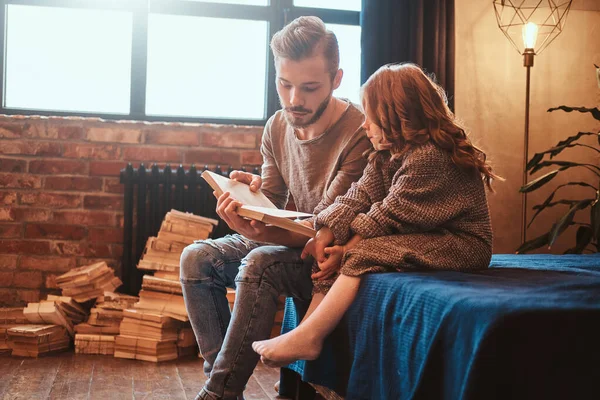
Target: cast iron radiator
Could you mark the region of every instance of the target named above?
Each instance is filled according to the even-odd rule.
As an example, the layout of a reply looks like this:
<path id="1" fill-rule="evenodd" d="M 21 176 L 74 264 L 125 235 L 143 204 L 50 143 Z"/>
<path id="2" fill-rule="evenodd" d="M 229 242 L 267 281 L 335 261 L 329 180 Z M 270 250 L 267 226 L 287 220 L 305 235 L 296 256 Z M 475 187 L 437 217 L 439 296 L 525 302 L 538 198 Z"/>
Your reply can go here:
<path id="1" fill-rule="evenodd" d="M 220 237 L 232 232 L 225 223 L 221 221 L 215 212 L 216 200 L 212 193 L 212 189 L 201 177 L 202 170 L 210 169 L 206 166 L 199 170 L 193 164 L 187 171 L 182 165 L 174 169 L 168 165 L 162 170 L 155 164 L 149 169 L 143 163 L 136 169 L 130 164 L 120 172 L 120 181 L 124 186 L 124 228 L 122 266 L 123 291 L 136 296 L 140 290 L 143 273 L 135 268 L 143 252 L 148 237 L 157 235 L 163 220 L 167 212 L 173 209 L 219 220 L 219 225 L 213 230 L 212 237 Z M 213 171 L 228 176 L 233 169 L 231 166 L 224 170 L 219 165 Z M 254 168 L 253 173 L 259 174 L 258 168 Z"/>

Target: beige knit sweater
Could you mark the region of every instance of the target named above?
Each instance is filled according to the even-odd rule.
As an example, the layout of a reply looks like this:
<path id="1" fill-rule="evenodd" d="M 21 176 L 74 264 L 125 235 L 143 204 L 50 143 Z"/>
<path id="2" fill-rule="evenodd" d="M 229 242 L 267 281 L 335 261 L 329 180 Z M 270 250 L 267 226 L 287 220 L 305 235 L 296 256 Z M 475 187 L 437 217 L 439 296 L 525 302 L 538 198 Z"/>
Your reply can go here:
<path id="1" fill-rule="evenodd" d="M 492 251 L 492 232 L 484 184 L 479 173 L 467 172 L 458 168 L 453 162 L 448 152 L 429 142 L 410 150 L 397 160 L 386 160 L 378 169 L 370 162 L 361 179 L 353 184 L 345 195 L 337 197 L 334 203 L 317 215 L 315 224 L 317 229 L 327 225 L 332 231 L 338 244 L 346 243 L 354 233 L 361 235 L 363 239 L 352 249 L 345 254 L 340 273 L 351 276 L 358 276 L 365 273 L 422 269 L 451 270 L 474 270 L 488 267 Z M 327 292 L 334 279 L 315 282 L 315 292 Z"/>

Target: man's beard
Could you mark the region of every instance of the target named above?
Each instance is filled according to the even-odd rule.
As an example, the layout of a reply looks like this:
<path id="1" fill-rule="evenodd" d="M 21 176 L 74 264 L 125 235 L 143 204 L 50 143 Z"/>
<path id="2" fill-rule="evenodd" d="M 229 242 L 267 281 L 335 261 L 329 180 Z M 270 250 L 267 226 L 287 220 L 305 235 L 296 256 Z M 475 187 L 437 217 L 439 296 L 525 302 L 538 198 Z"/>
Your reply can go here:
<path id="1" fill-rule="evenodd" d="M 296 123 L 293 116 L 290 112 L 304 112 L 310 114 L 313 110 L 308 110 L 301 107 L 292 107 L 284 108 L 284 115 L 286 120 L 292 127 L 297 128 L 304 128 L 309 126 L 317 122 L 322 116 L 330 102 L 332 98 L 331 92 L 328 97 L 324 101 L 320 103 L 314 114 L 310 120 L 304 123 Z"/>

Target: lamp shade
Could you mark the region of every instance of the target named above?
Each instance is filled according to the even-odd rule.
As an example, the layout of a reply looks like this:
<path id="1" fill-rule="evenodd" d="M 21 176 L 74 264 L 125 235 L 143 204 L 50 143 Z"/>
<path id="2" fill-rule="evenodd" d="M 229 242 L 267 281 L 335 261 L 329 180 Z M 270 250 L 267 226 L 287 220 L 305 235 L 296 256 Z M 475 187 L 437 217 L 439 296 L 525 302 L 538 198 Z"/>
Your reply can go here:
<path id="1" fill-rule="evenodd" d="M 523 54 L 526 48 L 531 48 L 539 55 L 564 29 L 566 19 L 571 6 L 572 0 L 493 0 L 498 26 L 519 53 Z"/>

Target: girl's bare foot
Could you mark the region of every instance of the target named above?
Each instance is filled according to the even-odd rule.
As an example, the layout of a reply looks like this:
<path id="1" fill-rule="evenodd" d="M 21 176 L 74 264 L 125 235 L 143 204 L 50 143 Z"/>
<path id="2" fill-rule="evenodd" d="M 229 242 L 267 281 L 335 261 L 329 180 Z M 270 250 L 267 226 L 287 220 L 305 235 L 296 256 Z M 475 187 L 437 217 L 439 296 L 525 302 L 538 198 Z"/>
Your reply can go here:
<path id="1" fill-rule="evenodd" d="M 252 347 L 257 353 L 261 355 L 261 359 L 265 365 L 272 367 L 281 367 L 289 364 L 297 360 L 315 360 L 319 355 L 322 348 L 322 342 L 301 334 L 295 330 L 269 340 L 253 342 Z"/>

